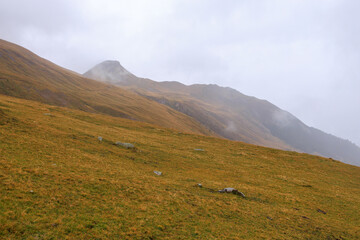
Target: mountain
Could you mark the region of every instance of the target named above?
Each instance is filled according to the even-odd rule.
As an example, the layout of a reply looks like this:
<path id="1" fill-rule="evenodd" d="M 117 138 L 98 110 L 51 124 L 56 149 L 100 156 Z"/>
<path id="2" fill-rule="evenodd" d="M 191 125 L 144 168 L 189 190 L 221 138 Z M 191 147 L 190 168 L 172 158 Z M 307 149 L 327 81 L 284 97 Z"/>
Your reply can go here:
<path id="1" fill-rule="evenodd" d="M 214 85 L 203 85 L 199 84 L 187 86 L 177 82 L 158 82 L 143 78 L 139 78 L 125 69 L 116 61 L 107 61 L 96 66 L 85 74 L 86 77 L 58 66 L 15 44 L 0 40 L 0 94 L 33 100 L 54 105 L 63 106 L 95 113 L 101 113 L 150 123 L 183 131 L 212 136 L 220 136 L 233 140 L 237 140 L 259 145 L 288 150 L 294 150 L 338 159 L 351 164 L 360 165 L 360 149 L 355 144 L 307 126 L 291 114 L 266 101 L 244 95 L 234 89 L 221 87 Z M 88 78 L 102 81 L 95 81 Z"/>
<path id="2" fill-rule="evenodd" d="M 240 142 L 194 134 L 186 134 L 147 123 L 97 114 L 0 95 L 0 239 L 252 239 L 359 239 L 360 227 L 360 168 L 322 157 L 261 147 Z M 244 194 L 245 198 L 236 195 L 216 192 L 226 187 L 236 188 Z M 128 149 L 115 145 L 117 141 L 135 144 L 136 149 Z M 103 136 L 103 141 L 99 141 L 97 136 Z M 163 172 L 160 177 L 154 171 Z"/>
<path id="3" fill-rule="evenodd" d="M 334 158 L 355 165 L 360 165 L 360 148 L 351 142 L 323 132 L 317 129 L 307 126 L 294 116 L 267 101 L 247 96 L 233 89 L 211 85 L 198 84 L 187 86 L 177 82 L 158 82 L 144 78 L 139 78 L 128 71 L 117 61 L 106 61 L 97 65 L 83 75 L 89 78 L 117 85 L 168 106 L 195 119 L 219 135 L 232 140 L 238 140 L 253 144 L 289 150 L 294 150 Z"/>
<path id="4" fill-rule="evenodd" d="M 39 101 L 44 103 L 67 107 L 95 113 L 101 113 L 155 124 L 184 131 L 215 136 L 217 136 L 194 119 L 171 108 L 152 100 L 146 98 L 112 85 L 103 83 L 85 78 L 81 75 L 58 66 L 50 62 L 19 46 L 0 39 L 0 94 L 26 99 Z M 130 73 L 121 72 L 116 72 L 117 76 Z"/>

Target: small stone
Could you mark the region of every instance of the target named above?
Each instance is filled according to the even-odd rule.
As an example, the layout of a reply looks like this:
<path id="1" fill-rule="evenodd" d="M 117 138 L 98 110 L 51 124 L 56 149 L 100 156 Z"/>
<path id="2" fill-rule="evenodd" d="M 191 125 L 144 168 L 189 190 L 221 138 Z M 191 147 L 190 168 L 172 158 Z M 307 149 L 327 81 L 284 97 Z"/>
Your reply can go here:
<path id="1" fill-rule="evenodd" d="M 230 188 L 225 188 L 221 190 L 219 190 L 219 192 L 226 193 L 232 193 L 232 192 L 237 190 L 234 188 L 232 188 L 228 187 Z"/>
<path id="2" fill-rule="evenodd" d="M 158 171 L 154 171 L 155 174 L 161 176 L 162 174 L 162 172 Z"/>
<path id="3" fill-rule="evenodd" d="M 34 191 L 32 190 L 29 191 L 30 193 L 34 193 Z"/>
<path id="4" fill-rule="evenodd" d="M 317 212 L 324 214 L 328 214 L 326 212 L 320 209 L 317 209 Z"/>
<path id="5" fill-rule="evenodd" d="M 245 195 L 241 192 L 234 188 L 228 187 L 230 188 L 225 188 L 217 191 L 220 193 L 232 193 L 236 195 L 238 195 L 245 198 Z"/>
<path id="6" fill-rule="evenodd" d="M 238 190 L 236 194 L 244 198 L 246 197 L 245 194 L 239 191 Z"/>
<path id="7" fill-rule="evenodd" d="M 126 143 L 120 142 L 119 141 L 115 143 L 115 145 L 125 147 L 127 149 L 133 149 L 136 147 L 134 145 L 130 143 Z"/>
<path id="8" fill-rule="evenodd" d="M 98 136 L 98 140 L 101 142 L 103 139 L 101 136 Z"/>
<path id="9" fill-rule="evenodd" d="M 203 186 L 201 185 L 203 184 L 199 183 L 196 185 L 201 188 Z"/>
<path id="10" fill-rule="evenodd" d="M 274 220 L 269 216 L 265 217 L 270 220 Z"/>
<path id="11" fill-rule="evenodd" d="M 51 116 L 51 113 L 44 113 L 45 116 Z"/>

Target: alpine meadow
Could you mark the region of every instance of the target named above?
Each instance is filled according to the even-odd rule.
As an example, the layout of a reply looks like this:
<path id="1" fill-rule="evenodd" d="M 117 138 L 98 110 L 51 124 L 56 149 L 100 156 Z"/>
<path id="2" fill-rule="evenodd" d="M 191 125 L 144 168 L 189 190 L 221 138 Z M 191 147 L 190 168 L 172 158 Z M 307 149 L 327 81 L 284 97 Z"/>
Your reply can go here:
<path id="1" fill-rule="evenodd" d="M 17 0 L 0 2 L 0 240 L 59 240 L 142 239 L 146 240 L 179 239 L 223 240 L 237 239 L 360 240 L 360 119 L 359 102 L 360 2 L 339 0 L 269 1 L 232 0 L 224 1 L 157 0 L 151 1 L 100 0 L 86 1 L 74 0 L 32 1 Z"/>

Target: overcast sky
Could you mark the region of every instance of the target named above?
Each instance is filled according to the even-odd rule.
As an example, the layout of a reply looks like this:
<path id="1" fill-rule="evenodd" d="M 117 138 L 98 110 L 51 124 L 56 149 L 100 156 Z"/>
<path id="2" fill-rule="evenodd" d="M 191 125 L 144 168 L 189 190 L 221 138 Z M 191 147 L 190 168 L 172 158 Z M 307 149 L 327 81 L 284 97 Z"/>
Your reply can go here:
<path id="1" fill-rule="evenodd" d="M 108 59 L 119 60 L 123 66 L 136 75 L 159 81 L 178 81 L 186 84 L 199 83 L 213 83 L 234 88 L 245 94 L 268 100 L 281 108 L 290 112 L 308 125 L 352 141 L 360 146 L 360 0 L 354 0 L 165 0 L 120 0 L 0 0 L 0 38 L 22 45 L 39 55 L 76 72 L 83 73 L 96 64 Z"/>

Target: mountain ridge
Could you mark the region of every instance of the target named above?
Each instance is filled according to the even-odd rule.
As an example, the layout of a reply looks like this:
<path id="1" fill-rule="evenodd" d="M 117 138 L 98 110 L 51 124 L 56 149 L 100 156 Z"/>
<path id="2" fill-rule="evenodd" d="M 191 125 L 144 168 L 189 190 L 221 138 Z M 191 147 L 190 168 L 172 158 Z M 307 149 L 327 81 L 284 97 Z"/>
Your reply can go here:
<path id="1" fill-rule="evenodd" d="M 108 63 L 100 63 L 83 74 L 89 78 L 117 85 L 168 106 L 187 115 L 192 117 L 219 135 L 232 140 L 244 141 L 253 144 L 282 149 L 287 150 L 293 150 L 339 159 L 350 164 L 360 165 L 360 148 L 351 142 L 306 125 L 293 115 L 288 112 L 283 110 L 266 100 L 262 100 L 255 97 L 247 96 L 235 89 L 228 87 L 222 87 L 215 84 L 199 84 L 187 85 L 177 82 L 158 82 L 145 78 L 140 78 L 129 72 L 127 75 L 116 75 L 117 68 L 125 69 L 119 62 L 113 61 L 116 62 L 111 68 L 102 66 Z M 105 77 L 111 73 L 111 79 Z"/>

